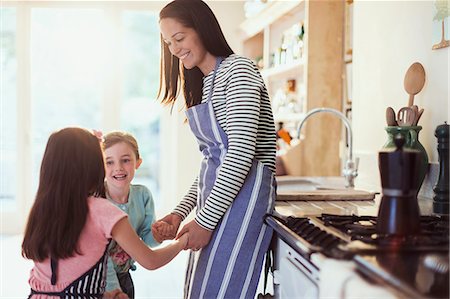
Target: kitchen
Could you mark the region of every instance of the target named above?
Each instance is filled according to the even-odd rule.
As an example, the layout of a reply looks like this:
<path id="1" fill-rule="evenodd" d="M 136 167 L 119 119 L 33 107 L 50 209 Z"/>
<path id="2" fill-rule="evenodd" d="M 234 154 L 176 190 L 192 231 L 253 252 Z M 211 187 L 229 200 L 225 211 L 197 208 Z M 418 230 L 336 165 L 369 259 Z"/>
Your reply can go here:
<path id="1" fill-rule="evenodd" d="M 385 114 L 386 107 L 391 106 L 397 111 L 408 103 L 408 95 L 404 89 L 403 82 L 406 71 L 412 63 L 418 61 L 424 66 L 426 74 L 425 86 L 415 97 L 414 102 L 425 111 L 419 122 L 423 128 L 420 134 L 420 141 L 427 151 L 430 163 L 430 175 L 426 178 L 421 191 L 429 201 L 433 195 L 432 188 L 436 182 L 438 165 L 437 142 L 434 132 L 437 126 L 448 120 L 448 112 L 449 92 L 448 88 L 449 76 L 448 69 L 449 47 L 433 50 L 433 17 L 434 1 L 412 2 L 386 1 L 379 2 L 354 1 L 352 5 L 352 96 L 351 117 L 353 136 L 353 156 L 359 158 L 358 176 L 355 180 L 356 189 L 381 191 L 378 167 L 378 153 L 387 140 Z M 165 164 L 161 169 L 160 178 L 171 177 L 171 180 L 161 180 L 161 198 L 168 198 L 162 209 L 168 209 L 184 194 L 196 172 L 198 159 L 191 159 L 197 155 L 196 144 L 180 117 L 169 117 L 169 111 L 162 111 L 161 135 L 170 137 L 162 140 L 161 148 L 168 149 L 161 152 L 161 159 Z M 227 36 L 236 52 L 244 53 L 242 40 L 238 37 L 239 25 L 245 21 L 244 2 L 229 2 L 211 1 L 211 6 L 215 10 Z M 3 223 L 15 223 L 17 216 L 2 215 Z M 316 160 L 313 156 L 308 158 L 319 170 L 322 157 Z M 339 152 L 339 141 L 330 149 L 335 152 Z M 339 169 L 332 169 L 334 177 L 340 175 Z M 322 43 L 321 47 L 332 47 L 331 43 Z M 309 176 L 323 176 L 329 174 L 315 173 Z M 307 129 L 314 120 L 310 119 L 305 125 Z M 341 91 L 337 90 L 338 98 L 342 100 Z M 191 151 L 178 151 L 182 148 L 189 148 Z M 326 141 L 326 137 L 316 139 Z M 26 208 L 30 203 L 24 203 Z M 335 126 L 340 126 L 338 121 Z"/>

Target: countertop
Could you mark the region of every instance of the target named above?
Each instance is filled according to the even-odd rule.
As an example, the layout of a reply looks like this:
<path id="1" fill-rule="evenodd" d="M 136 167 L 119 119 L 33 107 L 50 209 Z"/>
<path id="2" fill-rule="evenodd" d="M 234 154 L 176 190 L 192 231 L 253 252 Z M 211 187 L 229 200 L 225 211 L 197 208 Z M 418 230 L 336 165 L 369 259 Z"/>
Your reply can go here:
<path id="1" fill-rule="evenodd" d="M 364 190 L 367 191 L 378 192 L 373 201 L 352 201 L 348 200 L 344 201 L 336 201 L 332 200 L 324 201 L 276 201 L 274 215 L 286 217 L 291 216 L 299 217 L 312 216 L 319 216 L 324 213 L 330 214 L 368 216 L 378 216 L 378 208 L 382 197 L 378 190 Z M 412 293 L 404 293 L 405 289 L 402 289 L 403 293 L 389 285 L 383 283 L 374 285 L 373 281 L 369 284 L 363 284 L 364 280 L 358 274 L 358 282 L 355 286 L 345 289 L 354 291 L 361 289 L 362 285 L 366 285 L 367 289 L 362 288 L 362 293 L 367 295 L 363 297 L 371 297 L 372 293 L 368 292 L 370 286 L 375 291 L 383 293 L 385 298 L 394 298 L 403 297 L 407 294 Z M 344 265 L 351 269 L 349 273 L 356 269 L 354 262 L 347 262 L 325 258 L 321 253 L 312 253 L 309 258 L 316 266 L 324 277 L 329 272 L 336 276 L 336 266 L 331 267 L 325 267 L 326 263 L 330 263 L 330 261 Z M 318 182 L 320 185 L 327 186 L 343 187 L 345 182 L 342 177 L 302 177 L 302 179 Z M 419 196 L 418 201 L 421 215 L 432 215 L 432 199 Z M 330 289 L 330 286 L 325 284 L 331 283 L 325 279 L 321 283 L 321 288 Z M 325 271 L 325 269 L 319 270 L 325 268 L 330 271 Z"/>
<path id="2" fill-rule="evenodd" d="M 378 208 L 381 200 L 381 195 L 378 190 L 364 190 L 366 191 L 377 192 L 374 201 L 357 201 L 359 200 L 351 201 L 349 200 L 343 201 L 281 201 L 277 200 L 275 204 L 275 212 L 280 215 L 285 216 L 294 216 L 298 217 L 311 216 L 318 216 L 323 213 L 343 215 L 356 215 L 377 216 L 378 212 Z M 300 177 L 303 179 L 318 183 L 321 186 L 340 188 L 344 188 L 345 182 L 343 177 Z M 419 196 L 418 199 L 419 207 L 422 215 L 432 215 L 432 199 Z M 357 185 L 355 189 L 359 189 Z"/>

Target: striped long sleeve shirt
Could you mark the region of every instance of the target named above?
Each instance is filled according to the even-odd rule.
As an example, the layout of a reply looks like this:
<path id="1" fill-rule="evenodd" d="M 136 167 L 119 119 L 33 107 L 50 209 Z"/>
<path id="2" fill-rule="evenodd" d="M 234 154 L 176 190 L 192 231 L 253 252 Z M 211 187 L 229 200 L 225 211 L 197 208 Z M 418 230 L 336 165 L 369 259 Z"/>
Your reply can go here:
<path id="1" fill-rule="evenodd" d="M 251 60 L 233 53 L 223 61 L 217 71 L 214 86 L 214 91 L 211 100 L 217 121 L 228 137 L 228 149 L 218 173 L 217 178 L 204 207 L 198 213 L 195 220 L 202 227 L 209 230 L 214 230 L 218 223 L 232 203 L 243 185 L 254 159 L 260 161 L 275 173 L 276 135 L 270 100 L 263 80 L 258 70 Z M 198 177 L 174 211 L 184 219 L 196 207 L 198 188 Z M 212 72 L 203 78 L 203 94 L 202 103 L 206 102 L 212 81 L 213 74 Z"/>

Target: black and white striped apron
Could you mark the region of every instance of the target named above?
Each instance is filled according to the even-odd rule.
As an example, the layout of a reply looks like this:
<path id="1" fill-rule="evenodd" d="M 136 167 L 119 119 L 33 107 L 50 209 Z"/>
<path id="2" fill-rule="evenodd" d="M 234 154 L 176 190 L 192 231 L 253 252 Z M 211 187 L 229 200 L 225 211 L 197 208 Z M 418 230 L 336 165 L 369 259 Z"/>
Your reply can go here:
<path id="1" fill-rule="evenodd" d="M 272 234 L 272 229 L 263 223 L 264 214 L 272 212 L 276 194 L 276 184 L 273 172 L 259 161 L 254 159 L 250 170 L 241 189 L 214 231 L 211 240 L 208 245 L 199 251 L 191 251 L 189 258 L 184 294 L 185 298 L 254 298 L 262 266 L 264 256 L 269 246 Z M 216 179 L 218 170 L 223 162 L 224 157 L 228 149 L 228 140 L 227 135 L 217 122 L 211 100 L 212 92 L 216 73 L 222 59 L 217 60 L 207 102 L 189 108 L 186 113 L 191 129 L 198 141 L 203 157 L 199 178 L 197 204 L 197 214 L 204 206 Z"/>
<path id="2" fill-rule="evenodd" d="M 31 293 L 28 298 L 32 298 L 35 295 L 45 295 L 68 299 L 73 299 L 80 298 L 87 299 L 102 298 L 105 291 L 106 283 L 107 252 L 108 246 L 106 246 L 106 250 L 100 259 L 96 263 L 95 265 L 65 288 L 65 289 L 59 292 L 50 292 L 38 291 L 31 289 Z M 56 276 L 58 264 L 58 261 L 51 259 L 52 276 L 51 281 L 52 285 L 55 285 L 57 280 Z"/>

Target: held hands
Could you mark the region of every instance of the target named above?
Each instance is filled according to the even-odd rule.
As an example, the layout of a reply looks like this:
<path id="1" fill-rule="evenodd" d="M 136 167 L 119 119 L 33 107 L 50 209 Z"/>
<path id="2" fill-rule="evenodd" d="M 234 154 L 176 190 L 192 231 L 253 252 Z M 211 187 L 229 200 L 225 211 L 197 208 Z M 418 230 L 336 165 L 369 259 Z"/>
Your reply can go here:
<path id="1" fill-rule="evenodd" d="M 160 243 L 164 240 L 171 239 L 175 238 L 176 233 L 176 229 L 175 231 L 174 226 L 163 221 L 157 221 L 159 222 L 155 222 L 152 226 L 152 232 L 155 239 Z"/>
<path id="2" fill-rule="evenodd" d="M 182 249 L 184 249 L 184 251 L 187 247 L 187 245 L 189 241 L 189 233 L 185 233 L 176 240 L 182 245 Z"/>
<path id="3" fill-rule="evenodd" d="M 199 225 L 193 220 L 183 226 L 183 227 L 177 235 L 178 229 L 182 220 L 180 216 L 176 214 L 170 214 L 159 220 L 152 225 L 152 232 L 154 239 L 160 243 L 165 240 L 176 239 L 185 244 L 184 249 L 191 249 L 196 251 L 206 246 L 209 242 L 212 236 L 212 231 L 207 230 L 203 228 Z"/>
<path id="4" fill-rule="evenodd" d="M 159 220 L 152 225 L 152 233 L 155 240 L 160 243 L 165 240 L 174 239 L 179 227 L 182 220 L 180 216 L 175 214 L 170 214 Z"/>
<path id="5" fill-rule="evenodd" d="M 212 236 L 213 232 L 203 228 L 195 222 L 195 219 L 183 226 L 183 227 L 178 234 L 176 239 L 180 239 L 185 234 L 189 234 L 187 245 L 184 249 L 191 249 L 196 251 L 206 246 L 209 242 Z"/>

